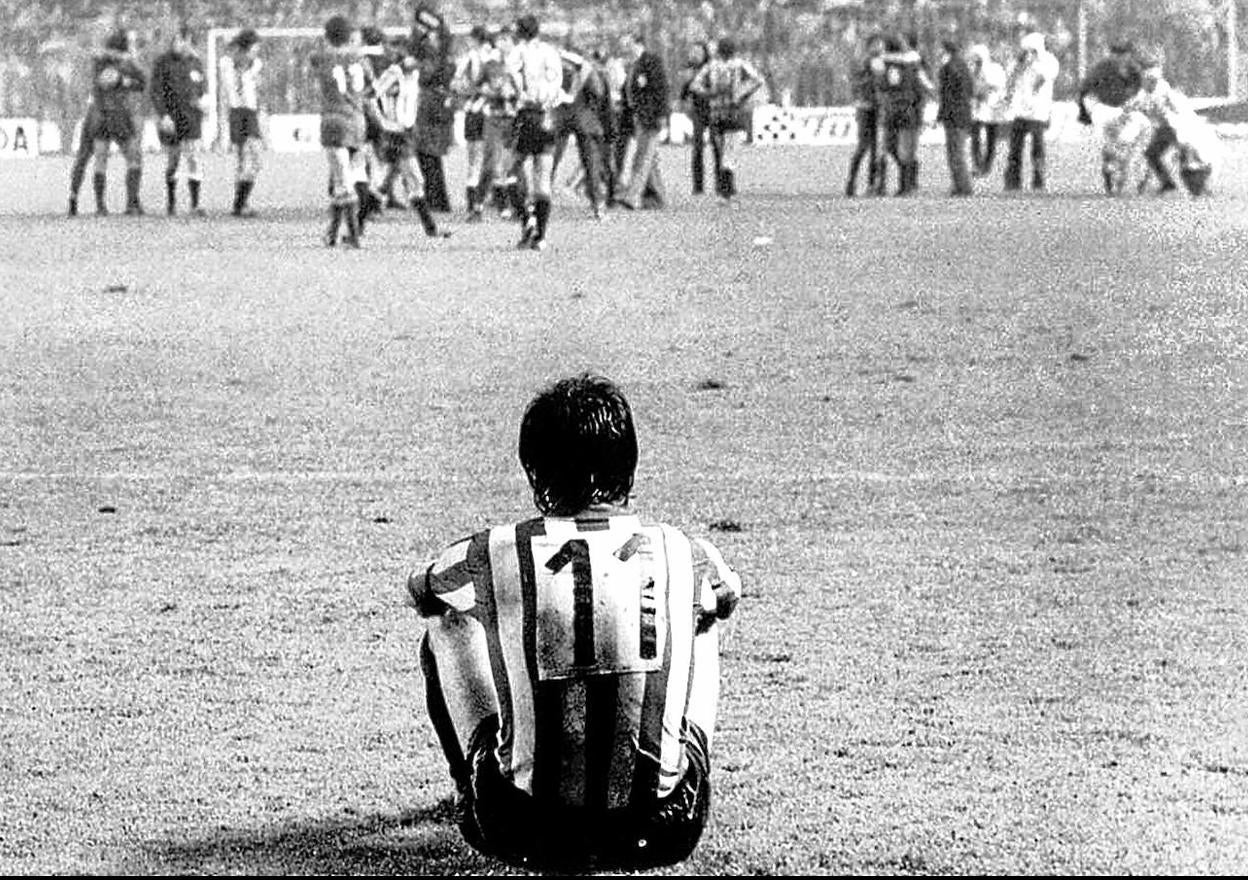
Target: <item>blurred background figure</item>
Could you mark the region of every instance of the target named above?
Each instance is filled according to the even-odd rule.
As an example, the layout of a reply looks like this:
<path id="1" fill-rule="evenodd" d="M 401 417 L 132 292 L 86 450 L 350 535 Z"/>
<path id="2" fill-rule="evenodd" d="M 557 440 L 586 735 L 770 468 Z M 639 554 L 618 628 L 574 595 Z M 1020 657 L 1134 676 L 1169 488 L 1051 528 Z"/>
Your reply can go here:
<path id="1" fill-rule="evenodd" d="M 1005 68 L 994 59 L 989 48 L 982 44 L 976 44 L 967 51 L 967 58 L 974 81 L 973 117 L 971 147 L 973 175 L 982 177 L 990 174 L 995 160 L 997 145 L 1002 133 L 1008 126 L 1005 102 L 1007 81 Z"/>
<path id="2" fill-rule="evenodd" d="M 1020 40 L 1020 49 L 1008 78 L 1007 101 L 1011 121 L 1009 150 L 1005 175 L 1005 190 L 1019 191 L 1022 182 L 1024 149 L 1029 139 L 1032 170 L 1032 190 L 1040 191 L 1046 188 L 1046 154 L 1045 134 L 1050 122 L 1053 108 L 1054 87 L 1059 71 L 1059 61 L 1047 50 L 1045 35 L 1032 31 Z"/>
<path id="3" fill-rule="evenodd" d="M 950 37 L 941 42 L 946 57 L 939 73 L 939 105 L 936 119 L 944 126 L 947 163 L 951 179 L 951 196 L 967 196 L 973 194 L 968 153 L 973 117 L 974 78 L 964 57 L 959 39 Z"/>
<path id="4" fill-rule="evenodd" d="M 716 193 L 723 202 L 729 202 L 738 192 L 735 174 L 735 153 L 737 144 L 747 136 L 751 128 L 752 104 L 766 84 L 763 77 L 751 63 L 737 54 L 735 41 L 726 37 L 717 40 L 715 57 L 691 83 L 691 90 L 704 96 L 708 103 L 713 155 L 716 161 Z"/>
<path id="5" fill-rule="evenodd" d="M 153 65 L 150 89 L 152 105 L 157 117 L 157 127 L 160 140 L 166 152 L 165 182 L 167 214 L 174 215 L 177 209 L 177 174 L 180 164 L 185 164 L 191 214 L 203 215 L 200 205 L 202 134 L 207 88 L 204 66 L 195 49 L 198 35 L 185 25 L 175 30 L 168 50 L 157 58 Z"/>
<path id="6" fill-rule="evenodd" d="M 853 70 L 851 78 L 851 91 L 855 110 L 856 142 L 855 150 L 851 157 L 845 191 L 845 195 L 852 198 L 856 195 L 858 175 L 862 161 L 866 159 L 868 163 L 868 190 L 875 191 L 877 164 L 878 113 L 877 96 L 878 60 L 882 56 L 885 46 L 882 35 L 874 34 L 866 40 L 863 56 Z"/>
<path id="7" fill-rule="evenodd" d="M 236 34 L 227 46 L 227 51 L 219 63 L 219 86 L 228 110 L 228 138 L 236 157 L 235 192 L 231 215 L 238 217 L 250 217 L 256 214 L 250 207 L 250 199 L 260 167 L 260 158 L 264 141 L 259 115 L 260 80 L 263 64 L 257 54 L 258 34 L 253 28 L 244 28 Z"/>
<path id="8" fill-rule="evenodd" d="M 137 64 L 131 53 L 133 42 L 130 34 L 120 30 L 107 37 L 103 51 L 93 58 L 93 85 L 92 102 L 98 116 L 93 136 L 94 186 L 97 214 L 107 214 L 106 194 L 108 161 L 112 144 L 116 143 L 123 154 L 126 167 L 126 215 L 141 215 L 143 211 L 140 199 L 142 164 L 141 122 L 136 117 L 130 95 L 143 93 L 147 84 L 147 77 Z M 76 202 L 71 201 L 71 214 L 76 212 Z"/>
<path id="9" fill-rule="evenodd" d="M 711 62 L 713 55 L 712 43 L 705 41 L 690 44 L 684 70 L 684 80 L 680 96 L 682 108 L 691 121 L 690 154 L 691 190 L 694 195 L 703 194 L 705 185 L 705 153 L 708 142 L 710 111 L 707 97 L 692 90 L 692 84 L 706 66 Z"/>
<path id="10" fill-rule="evenodd" d="M 452 53 L 450 30 L 442 19 L 423 9 L 417 12 L 417 24 L 413 31 L 413 39 L 416 44 L 415 54 L 420 68 L 420 94 L 415 139 L 417 158 L 425 183 L 426 201 L 430 211 L 449 212 L 451 208 L 443 160 L 454 140 L 455 102 L 453 88 L 456 66 Z"/>
<path id="11" fill-rule="evenodd" d="M 648 49 L 645 35 L 637 31 L 629 42 L 632 62 L 624 88 L 625 113 L 631 125 L 626 155 L 621 163 L 617 203 L 628 209 L 643 207 L 663 208 L 666 200 L 659 164 L 658 149 L 662 131 L 666 127 L 670 106 L 669 84 L 664 62 L 658 53 Z M 646 205 L 641 202 L 646 192 Z"/>

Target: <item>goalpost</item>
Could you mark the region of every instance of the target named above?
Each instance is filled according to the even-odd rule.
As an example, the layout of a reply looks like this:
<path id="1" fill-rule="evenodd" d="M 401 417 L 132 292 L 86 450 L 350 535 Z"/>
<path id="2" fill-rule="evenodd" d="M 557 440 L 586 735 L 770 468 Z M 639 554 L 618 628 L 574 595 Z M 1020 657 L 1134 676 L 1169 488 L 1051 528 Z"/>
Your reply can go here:
<path id="1" fill-rule="evenodd" d="M 228 129 L 226 109 L 223 105 L 219 87 L 219 67 L 227 42 L 242 29 L 215 27 L 208 30 L 206 35 L 205 70 L 210 108 L 205 117 L 205 131 L 213 133 L 211 147 L 228 148 Z M 261 51 L 267 55 L 273 51 L 269 47 L 284 43 L 296 52 L 299 43 L 313 44 L 323 38 L 323 27 L 261 27 L 255 29 L 261 40 Z M 298 143 L 310 120 L 317 115 L 313 107 L 281 108 L 284 112 L 270 113 L 262 100 L 261 109 L 274 133 L 296 134 L 291 143 Z M 380 29 L 389 38 L 410 36 L 412 26 L 387 26 Z M 470 31 L 467 25 L 447 23 L 451 35 L 460 36 Z M 272 58 L 265 58 L 266 64 L 271 64 Z M 266 79 L 262 77 L 262 90 Z"/>

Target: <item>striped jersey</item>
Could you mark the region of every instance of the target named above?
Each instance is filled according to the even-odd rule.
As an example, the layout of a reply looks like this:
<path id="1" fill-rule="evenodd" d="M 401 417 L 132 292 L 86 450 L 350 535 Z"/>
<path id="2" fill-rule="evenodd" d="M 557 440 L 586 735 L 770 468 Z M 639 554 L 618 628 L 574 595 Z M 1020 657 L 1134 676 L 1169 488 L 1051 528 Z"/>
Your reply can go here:
<path id="1" fill-rule="evenodd" d="M 491 528 L 451 545 L 427 570 L 413 574 L 407 586 L 427 625 L 429 641 L 440 671 L 452 668 L 456 682 L 477 682 L 475 687 L 444 686 L 447 707 L 463 748 L 482 719 L 499 715 L 498 765 L 506 778 L 539 801 L 602 811 L 643 804 L 670 793 L 686 771 L 681 727 L 690 698 L 694 636 L 700 615 L 716 609 L 715 589 L 728 582 L 735 596 L 740 581 L 708 542 L 692 542 L 680 530 L 611 509 L 593 509 L 573 518 L 547 517 Z"/>
<path id="2" fill-rule="evenodd" d="M 227 54 L 219 61 L 220 87 L 228 108 L 258 110 L 259 86 L 262 63 L 261 59 L 238 54 Z"/>
<path id="3" fill-rule="evenodd" d="M 394 123 L 404 129 L 415 127 L 420 96 L 419 69 L 405 71 L 400 63 L 395 63 L 386 68 L 374 83 L 373 90 L 381 117 L 388 122 Z"/>
<path id="4" fill-rule="evenodd" d="M 538 38 L 517 44 L 506 60 L 507 67 L 511 71 L 517 85 L 520 106 L 549 109 L 567 100 L 562 88 L 563 80 L 563 61 L 558 50 L 554 46 Z"/>
<path id="5" fill-rule="evenodd" d="M 735 57 L 726 60 L 715 58 L 701 68 L 690 86 L 691 90 L 705 96 L 713 109 L 739 108 L 756 95 L 765 83 L 762 76 L 753 65 L 743 58 Z"/>

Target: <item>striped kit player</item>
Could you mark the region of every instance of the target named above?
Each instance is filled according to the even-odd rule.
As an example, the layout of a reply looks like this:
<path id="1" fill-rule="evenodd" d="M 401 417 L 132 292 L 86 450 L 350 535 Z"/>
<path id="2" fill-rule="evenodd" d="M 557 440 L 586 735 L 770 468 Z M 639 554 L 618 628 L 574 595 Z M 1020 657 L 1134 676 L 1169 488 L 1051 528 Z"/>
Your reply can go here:
<path id="1" fill-rule="evenodd" d="M 625 508 L 637 456 L 630 411 L 615 386 L 598 377 L 581 376 L 558 383 L 533 400 L 521 427 L 520 450 L 542 517 L 487 529 L 450 546 L 431 566 L 410 576 L 408 593 L 428 625 L 422 648 L 430 715 L 459 788 L 461 830 L 476 847 L 518 865 L 668 865 L 688 857 L 701 835 L 710 805 L 709 756 L 719 693 L 718 623 L 735 608 L 741 581 L 710 542 L 690 539 L 673 526 L 649 522 Z"/>
<path id="2" fill-rule="evenodd" d="M 416 135 L 417 113 L 420 97 L 420 72 L 418 62 L 410 48 L 405 47 L 400 58 L 381 71 L 372 88 L 378 123 L 382 130 L 378 138 L 378 158 L 388 168 L 379 189 L 393 198 L 393 187 L 399 178 L 403 182 L 412 208 L 418 212 L 426 237 L 447 238 L 451 233 L 439 229 L 426 200 L 425 179 L 416 155 Z"/>
<path id="3" fill-rule="evenodd" d="M 555 138 L 555 111 L 567 98 L 562 89 L 563 65 L 557 49 L 540 37 L 536 16 L 527 13 L 518 19 L 515 28 L 517 43 L 506 58 L 505 63 L 517 87 L 517 113 L 515 121 L 514 152 L 523 177 L 523 188 L 526 196 L 525 211 L 521 218 L 522 234 L 517 246 L 540 251 L 544 249 L 551 212 Z"/>
<path id="4" fill-rule="evenodd" d="M 247 28 L 235 35 L 228 45 L 228 50 L 219 63 L 219 83 L 228 112 L 228 137 L 236 158 L 235 191 L 232 214 L 239 217 L 250 217 L 255 215 L 249 205 L 249 200 L 259 172 L 263 138 L 259 115 L 260 78 L 263 65 L 256 53 L 259 36 L 255 29 Z"/>

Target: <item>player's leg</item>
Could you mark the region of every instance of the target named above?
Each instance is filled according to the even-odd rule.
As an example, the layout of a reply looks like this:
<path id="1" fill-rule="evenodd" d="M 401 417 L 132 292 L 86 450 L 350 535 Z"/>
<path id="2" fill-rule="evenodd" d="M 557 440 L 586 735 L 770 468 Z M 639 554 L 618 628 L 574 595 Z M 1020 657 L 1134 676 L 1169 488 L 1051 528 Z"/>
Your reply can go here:
<path id="1" fill-rule="evenodd" d="M 645 186 L 642 193 L 641 206 L 647 208 L 660 209 L 666 206 L 666 191 L 662 175 L 660 157 L 657 148 L 658 137 L 656 132 L 656 148 L 650 163 Z"/>
<path id="2" fill-rule="evenodd" d="M 171 216 L 176 214 L 176 194 L 177 182 L 176 175 L 181 160 L 182 146 L 181 142 L 175 138 L 168 141 L 165 145 L 165 153 L 166 159 L 164 173 L 164 178 L 166 194 L 166 213 Z"/>
<path id="3" fill-rule="evenodd" d="M 871 146 L 868 142 L 868 138 L 873 138 L 873 132 L 869 132 L 866 122 L 867 110 L 859 109 L 855 112 L 856 132 L 856 146 L 850 160 L 845 188 L 845 196 L 851 198 L 856 196 L 856 184 L 861 162 L 871 153 Z"/>
<path id="4" fill-rule="evenodd" d="M 1157 126 L 1153 132 L 1150 142 L 1144 153 L 1149 169 L 1159 182 L 1158 193 L 1166 193 L 1176 189 L 1176 185 L 1171 174 L 1164 161 L 1166 154 L 1177 145 L 1177 136 L 1172 126 L 1165 123 Z"/>
<path id="5" fill-rule="evenodd" d="M 1043 191 L 1046 186 L 1046 169 L 1047 157 L 1045 135 L 1046 124 L 1037 121 L 1030 124 L 1031 148 L 1030 154 L 1032 165 L 1032 190 Z"/>
<path id="6" fill-rule="evenodd" d="M 126 186 L 127 202 L 126 213 L 130 215 L 140 215 L 144 213 L 141 202 L 141 185 L 143 157 L 140 132 L 136 130 L 127 141 L 120 146 L 126 166 Z"/>
<path id="7" fill-rule="evenodd" d="M 913 125 L 908 124 L 898 132 L 897 156 L 902 180 L 897 192 L 898 195 L 907 195 L 918 189 L 919 164 L 917 157 L 917 151 L 919 132 L 919 128 Z"/>
<path id="8" fill-rule="evenodd" d="M 535 173 L 533 156 L 517 152 L 515 173 L 516 181 L 513 191 L 513 204 L 516 209 L 516 215 L 521 227 L 521 236 L 517 244 L 517 248 L 530 248 L 537 235 L 536 207 L 530 197 L 535 188 Z"/>
<path id="9" fill-rule="evenodd" d="M 256 214 L 249 204 L 259 172 L 262 141 L 258 136 L 248 135 L 236 148 L 237 161 L 235 194 L 232 215 L 242 217 L 252 217 Z"/>
<path id="10" fill-rule="evenodd" d="M 579 127 L 576 134 L 577 146 L 585 181 L 586 193 L 595 217 L 602 218 L 605 202 L 605 195 L 603 191 L 604 167 L 602 136 Z"/>
<path id="11" fill-rule="evenodd" d="M 93 188 L 96 206 L 96 214 L 105 216 L 109 213 L 106 200 L 107 180 L 107 172 L 112 140 L 105 138 L 96 138 L 93 142 Z"/>
<path id="12" fill-rule="evenodd" d="M 465 186 L 466 208 L 469 218 L 473 216 L 480 198 L 480 187 L 484 164 L 485 143 L 484 136 L 484 117 L 479 112 L 466 113 L 464 118 L 465 152 L 466 165 L 465 174 Z"/>
<path id="13" fill-rule="evenodd" d="M 395 164 L 400 169 L 404 184 L 410 199 L 411 207 L 417 212 L 426 236 L 445 238 L 450 237 L 450 233 L 439 229 L 426 200 L 425 183 L 421 169 L 414 150 L 402 152 Z"/>
<path id="14" fill-rule="evenodd" d="M 78 196 L 85 177 L 86 169 L 94 154 L 94 128 L 93 113 L 88 113 L 80 125 L 78 142 L 75 157 L 70 176 L 69 215 L 75 217 L 78 213 Z"/>
<path id="15" fill-rule="evenodd" d="M 1007 191 L 1015 191 L 1021 188 L 1023 152 L 1027 131 L 1025 120 L 1014 120 L 1009 126 L 1009 139 L 1007 161 L 1004 179 L 1004 186 Z"/>
<path id="16" fill-rule="evenodd" d="M 659 132 L 651 129 L 638 129 L 635 136 L 636 143 L 633 161 L 629 174 L 629 181 L 623 200 L 625 207 L 640 207 L 644 191 L 650 181 L 653 168 L 657 159 L 658 139 Z"/>
<path id="17" fill-rule="evenodd" d="M 536 234 L 531 245 L 534 250 L 541 250 L 545 247 L 552 206 L 554 166 L 553 143 L 532 158 L 532 199 L 536 225 Z"/>
<path id="18" fill-rule="evenodd" d="M 693 195 L 702 195 L 705 190 L 705 154 L 706 132 L 705 120 L 702 114 L 695 108 L 692 114 L 692 131 L 690 143 L 691 149 L 691 191 Z"/>
<path id="19" fill-rule="evenodd" d="M 200 195 L 203 175 L 202 160 L 203 149 L 202 142 L 198 137 L 181 141 L 181 153 L 185 164 L 187 185 L 191 214 L 202 215 L 203 211 L 200 205 Z"/>
<path id="20" fill-rule="evenodd" d="M 339 240 L 339 233 L 345 221 L 349 232 L 343 242 L 354 247 L 359 247 L 357 222 L 355 218 L 355 195 L 348 182 L 350 158 L 346 147 L 325 147 L 328 175 L 329 205 L 330 222 L 325 238 L 325 243 L 329 246 L 335 246 Z"/>
<path id="21" fill-rule="evenodd" d="M 740 133 L 734 130 L 725 130 L 722 135 L 720 150 L 721 156 L 721 169 L 719 182 L 719 196 L 726 201 L 730 200 L 736 195 L 737 191 L 735 176 L 735 155 Z"/>

